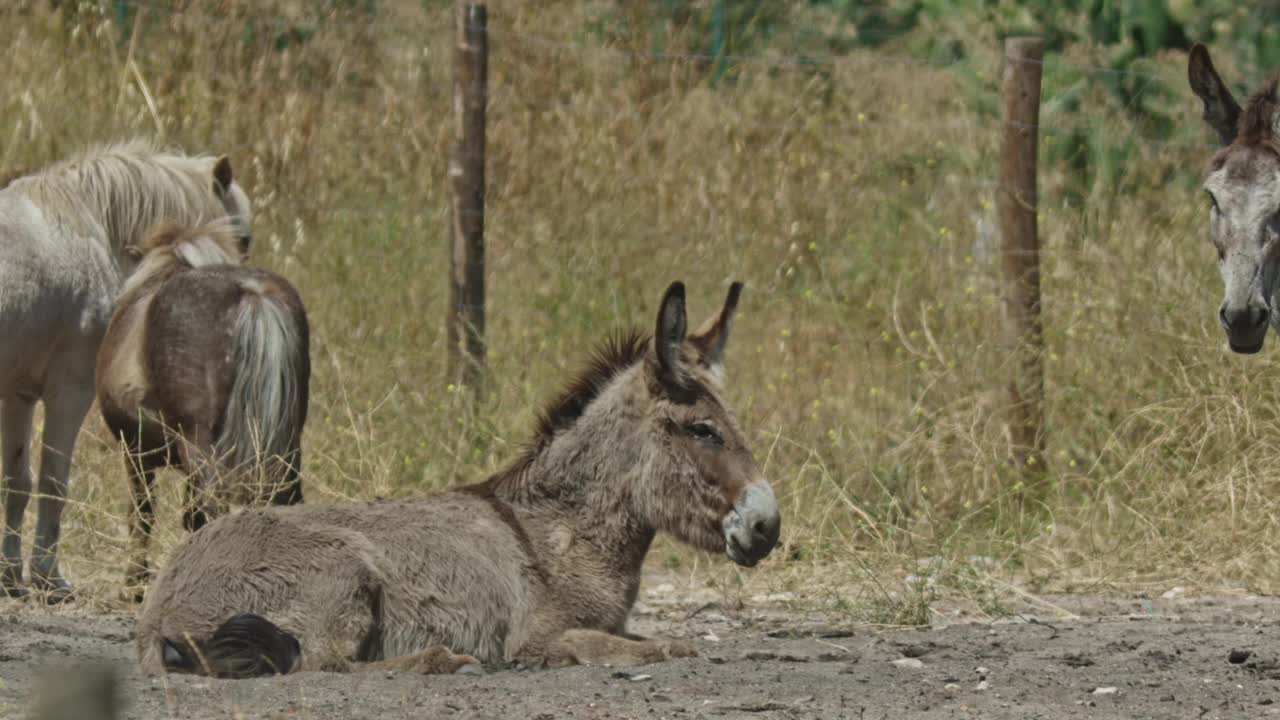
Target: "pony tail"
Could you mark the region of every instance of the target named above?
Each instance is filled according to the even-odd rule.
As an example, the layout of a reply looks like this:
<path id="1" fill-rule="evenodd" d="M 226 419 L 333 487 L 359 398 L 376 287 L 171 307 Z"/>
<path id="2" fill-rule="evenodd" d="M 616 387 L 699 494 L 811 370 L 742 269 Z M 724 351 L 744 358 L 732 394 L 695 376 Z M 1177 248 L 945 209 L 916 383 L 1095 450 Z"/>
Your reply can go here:
<path id="1" fill-rule="evenodd" d="M 306 389 L 301 385 L 309 373 L 305 329 L 298 326 L 290 308 L 274 297 L 264 294 L 257 280 L 243 282 L 245 292 L 233 334 L 235 379 L 222 420 L 220 434 L 213 444 L 221 465 L 235 476 L 268 481 L 270 486 L 254 483 L 256 499 L 273 496 L 282 491 L 288 496 L 287 503 L 301 502 L 301 494 L 295 479 L 300 463 L 297 436 L 306 412 Z M 292 488 L 281 487 L 282 483 L 296 485 Z"/>

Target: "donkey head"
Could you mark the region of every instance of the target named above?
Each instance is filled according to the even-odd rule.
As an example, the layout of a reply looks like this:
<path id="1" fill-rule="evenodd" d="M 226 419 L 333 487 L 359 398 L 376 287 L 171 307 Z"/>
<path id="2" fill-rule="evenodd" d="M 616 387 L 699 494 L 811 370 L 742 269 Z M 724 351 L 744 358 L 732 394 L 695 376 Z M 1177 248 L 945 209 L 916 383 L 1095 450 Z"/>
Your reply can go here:
<path id="1" fill-rule="evenodd" d="M 661 301 L 653 343 L 644 360 L 643 375 L 649 398 L 650 431 L 658 439 L 651 447 L 648 497 L 643 497 L 653 525 L 697 547 L 711 551 L 722 550 L 739 565 L 752 566 L 769 554 L 779 538 L 780 516 L 772 490 L 755 463 L 736 420 L 723 395 L 725 379 L 724 352 L 742 285 L 734 282 L 721 311 L 692 336 L 687 335 L 684 285 L 678 282 L 670 286 Z"/>
<path id="2" fill-rule="evenodd" d="M 1203 104 L 1203 117 L 1217 134 L 1223 147 L 1213 156 L 1204 184 L 1210 207 L 1210 238 L 1215 247 L 1225 287 L 1224 299 L 1219 309 L 1219 319 L 1227 335 L 1230 348 L 1237 353 L 1256 353 L 1262 348 L 1269 323 L 1279 322 L 1272 305 L 1280 276 L 1280 154 L 1280 118 L 1275 79 L 1249 98 L 1243 112 L 1218 74 L 1204 45 L 1196 45 L 1189 54 L 1189 83 Z"/>
<path id="3" fill-rule="evenodd" d="M 234 179 L 231 165 L 227 156 L 223 155 L 215 159 L 212 171 L 212 187 L 215 194 L 221 201 L 229 219 L 233 224 L 233 233 L 239 245 L 239 251 L 242 256 L 248 255 L 251 238 L 252 209 L 248 196 Z"/>

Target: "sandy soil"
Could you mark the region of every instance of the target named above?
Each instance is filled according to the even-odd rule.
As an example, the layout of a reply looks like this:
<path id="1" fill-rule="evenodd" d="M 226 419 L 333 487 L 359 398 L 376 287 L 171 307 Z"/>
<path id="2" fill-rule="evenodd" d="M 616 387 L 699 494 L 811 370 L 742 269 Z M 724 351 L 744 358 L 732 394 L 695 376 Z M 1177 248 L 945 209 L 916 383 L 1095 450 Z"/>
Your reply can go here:
<path id="1" fill-rule="evenodd" d="M 703 656 L 639 668 L 580 667 L 551 671 L 494 671 L 482 676 L 419 676 L 381 673 L 348 675 L 313 673 L 250 681 L 217 681 L 184 675 L 152 680 L 139 675 L 134 664 L 132 616 L 70 608 L 53 610 L 0 600 L 0 717 L 25 716 L 35 677 L 67 662 L 100 659 L 115 663 L 124 679 L 124 718 L 537 718 L 1112 718 L 1244 718 L 1280 715 L 1280 599 L 1240 597 L 1154 599 L 1087 596 L 1039 597 L 1004 618 L 980 620 L 963 609 L 938 606 L 938 621 L 930 631 L 889 631 L 848 624 L 837 615 L 789 610 L 769 597 L 732 611 L 704 598 L 680 598 L 660 584 L 638 607 L 632 629 L 645 634 L 696 639 Z M 65 673 L 59 683 L 73 685 Z"/>

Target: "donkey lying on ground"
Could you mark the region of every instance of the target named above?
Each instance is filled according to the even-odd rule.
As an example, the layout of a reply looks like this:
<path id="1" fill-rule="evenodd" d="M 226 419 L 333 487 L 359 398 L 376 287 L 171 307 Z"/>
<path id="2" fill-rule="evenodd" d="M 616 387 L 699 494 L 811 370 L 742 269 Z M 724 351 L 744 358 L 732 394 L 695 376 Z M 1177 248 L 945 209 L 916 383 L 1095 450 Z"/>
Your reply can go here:
<path id="1" fill-rule="evenodd" d="M 510 466 L 483 482 L 425 498 L 362 504 L 257 509 L 220 519 L 189 538 L 151 588 L 138 626 L 138 651 L 147 672 L 182 671 L 237 677 L 310 669 L 387 668 L 444 673 L 474 662 L 560 665 L 581 662 L 641 663 L 695 652 L 683 643 L 639 639 L 626 633 L 626 622 L 639 587 L 642 563 L 656 532 L 665 531 L 701 549 L 724 552 L 740 565 L 752 566 L 769 553 L 778 540 L 780 520 L 772 490 L 760 473 L 724 397 L 724 349 L 742 285 L 734 283 L 722 311 L 697 334 L 686 338 L 685 287 L 675 282 L 662 299 L 653 342 L 631 335 L 608 345 L 542 417 L 534 444 Z"/>
<path id="2" fill-rule="evenodd" d="M 163 152 L 147 143 L 135 142 L 95 148 L 32 176 L 12 180 L 0 193 L 0 455 L 4 466 L 0 489 L 4 507 L 3 556 L 0 560 L 0 589 L 12 596 L 23 595 L 21 530 L 32 486 L 29 450 L 36 401 L 44 402 L 43 448 L 38 485 L 38 515 L 30 561 L 30 583 L 51 602 L 69 599 L 72 591 L 59 572 L 56 554 L 74 447 L 81 424 L 94 398 L 94 360 L 120 286 L 135 264 L 127 247 L 137 244 L 148 228 L 161 221 L 182 222 L 231 217 L 247 235 L 250 217 L 249 201 L 234 179 L 227 158 L 191 157 Z"/>
<path id="3" fill-rule="evenodd" d="M 1243 111 L 1215 69 L 1205 46 L 1196 44 L 1189 55 L 1189 85 L 1203 102 L 1204 119 L 1218 135 L 1223 147 L 1212 157 L 1204 184 L 1210 206 L 1210 238 L 1217 250 L 1220 271 L 1225 284 L 1225 296 L 1217 314 L 1233 352 L 1249 354 L 1262 350 L 1269 323 L 1280 330 L 1280 316 L 1275 311 L 1280 279 L 1280 194 L 1280 97 L 1277 93 L 1277 77 L 1247 99 Z"/>
<path id="4" fill-rule="evenodd" d="M 130 515 L 131 554 L 125 591 L 138 600 L 148 579 L 147 549 L 154 517 L 153 500 L 154 472 L 165 465 L 178 464 L 188 475 L 185 527 L 197 531 L 215 514 L 215 501 L 233 497 L 247 503 L 265 499 L 276 504 L 301 503 L 301 436 L 307 413 L 310 370 L 308 322 L 299 295 L 290 283 L 276 274 L 239 265 L 248 250 L 249 236 L 235 237 L 231 223 L 217 222 L 198 227 L 168 225 L 157 228 L 141 243 L 142 261 L 124 287 L 97 357 L 98 402 L 108 429 L 123 441 L 133 500 Z"/>

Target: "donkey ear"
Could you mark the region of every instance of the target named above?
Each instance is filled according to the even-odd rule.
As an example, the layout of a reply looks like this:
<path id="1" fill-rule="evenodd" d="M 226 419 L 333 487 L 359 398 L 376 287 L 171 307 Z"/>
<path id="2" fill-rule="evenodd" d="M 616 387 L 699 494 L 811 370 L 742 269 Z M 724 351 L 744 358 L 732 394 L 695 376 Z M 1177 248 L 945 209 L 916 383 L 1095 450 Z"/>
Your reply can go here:
<path id="1" fill-rule="evenodd" d="M 731 285 L 723 307 L 719 314 L 708 319 L 690 340 L 698 347 L 707 366 L 714 369 L 722 368 L 724 361 L 724 352 L 729 337 L 732 320 L 744 285 L 740 282 L 735 281 Z"/>
<path id="2" fill-rule="evenodd" d="M 684 283 L 678 281 L 671 284 L 664 294 L 659 310 L 654 338 L 654 343 L 658 364 L 659 378 L 669 385 L 684 386 L 685 373 L 681 363 L 681 348 L 687 332 L 687 321 Z"/>
<path id="3" fill-rule="evenodd" d="M 1190 86 L 1203 103 L 1203 118 L 1218 135 L 1222 145 L 1228 145 L 1235 139 L 1241 110 L 1239 106 L 1214 67 L 1207 49 L 1203 44 L 1196 43 L 1190 51 L 1188 66 L 1188 77 Z"/>
<path id="4" fill-rule="evenodd" d="M 233 174 L 231 164 L 227 156 L 223 155 L 218 158 L 214 166 L 213 170 L 214 190 L 222 194 L 228 192 L 233 181 Z"/>

